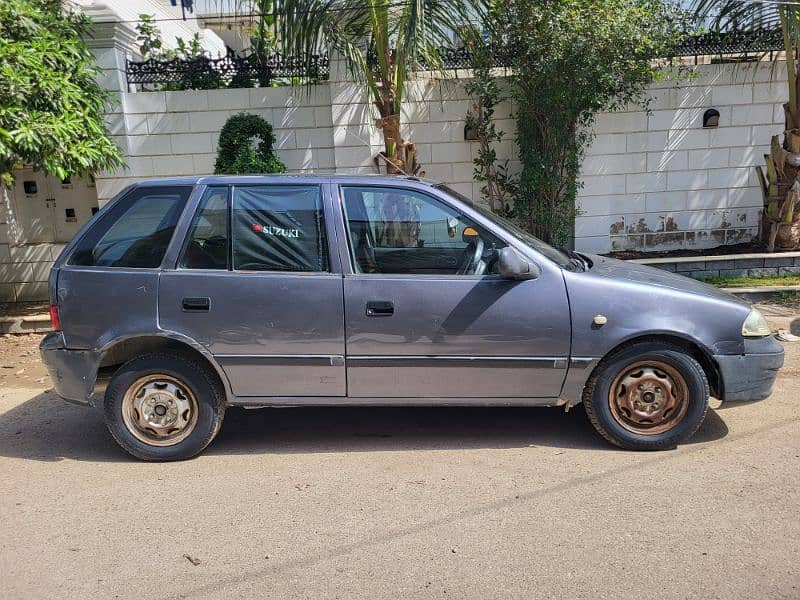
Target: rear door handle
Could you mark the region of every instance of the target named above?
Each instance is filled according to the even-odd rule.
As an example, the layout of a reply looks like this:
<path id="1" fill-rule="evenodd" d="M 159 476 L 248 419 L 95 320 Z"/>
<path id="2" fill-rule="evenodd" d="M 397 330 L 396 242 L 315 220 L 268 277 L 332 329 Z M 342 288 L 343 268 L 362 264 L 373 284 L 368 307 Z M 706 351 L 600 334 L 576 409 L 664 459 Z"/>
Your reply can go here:
<path id="1" fill-rule="evenodd" d="M 390 316 L 394 314 L 394 307 L 392 302 L 386 301 L 369 301 L 366 306 L 366 315 L 371 317 Z"/>
<path id="2" fill-rule="evenodd" d="M 209 311 L 210 307 L 210 298 L 206 297 L 187 297 L 182 299 L 182 309 L 186 312 L 194 312 Z"/>

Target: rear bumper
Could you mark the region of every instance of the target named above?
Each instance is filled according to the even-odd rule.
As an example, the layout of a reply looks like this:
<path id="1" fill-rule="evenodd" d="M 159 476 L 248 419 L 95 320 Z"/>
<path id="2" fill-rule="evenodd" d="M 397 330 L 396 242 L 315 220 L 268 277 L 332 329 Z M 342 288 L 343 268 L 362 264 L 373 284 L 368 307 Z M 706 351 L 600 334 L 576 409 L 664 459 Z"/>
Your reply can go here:
<path id="1" fill-rule="evenodd" d="M 723 402 L 754 401 L 764 399 L 772 393 L 773 387 L 778 371 L 784 365 L 784 351 L 782 346 L 773 336 L 762 338 L 745 339 L 745 353 L 740 355 L 715 355 L 714 357 L 719 367 L 723 385 Z"/>
<path id="2" fill-rule="evenodd" d="M 45 336 L 40 345 L 40 351 L 42 359 L 49 372 L 56 393 L 67 401 L 86 406 L 90 405 L 97 373 L 97 361 L 93 352 L 86 350 L 73 350 L 65 348 L 63 336 L 60 332 L 51 332 Z"/>

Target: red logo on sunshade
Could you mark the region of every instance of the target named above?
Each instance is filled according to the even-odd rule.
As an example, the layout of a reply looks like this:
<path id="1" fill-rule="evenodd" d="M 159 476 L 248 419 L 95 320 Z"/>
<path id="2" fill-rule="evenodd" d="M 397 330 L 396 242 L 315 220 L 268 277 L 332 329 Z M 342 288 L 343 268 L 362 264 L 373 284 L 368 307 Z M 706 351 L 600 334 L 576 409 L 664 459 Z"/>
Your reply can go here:
<path id="1" fill-rule="evenodd" d="M 258 233 L 262 232 L 263 228 L 263 227 L 261 224 L 255 223 L 252 226 L 252 230 L 257 233 Z"/>

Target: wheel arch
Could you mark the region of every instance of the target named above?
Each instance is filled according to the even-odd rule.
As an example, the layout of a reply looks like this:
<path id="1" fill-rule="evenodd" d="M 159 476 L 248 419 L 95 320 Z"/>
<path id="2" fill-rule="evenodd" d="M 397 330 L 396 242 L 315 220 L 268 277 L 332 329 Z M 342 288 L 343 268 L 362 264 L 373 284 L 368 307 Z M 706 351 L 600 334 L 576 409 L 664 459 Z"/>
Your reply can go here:
<path id="1" fill-rule="evenodd" d="M 209 368 L 209 372 L 213 374 L 223 391 L 226 402 L 230 401 L 232 394 L 229 380 L 219 365 L 204 347 L 192 339 L 182 335 L 166 332 L 159 334 L 152 333 L 137 335 L 129 335 L 114 340 L 105 344 L 98 352 L 98 374 L 95 392 L 103 388 L 120 367 L 129 360 L 147 353 L 162 351 L 178 353 L 191 358 Z"/>
<path id="2" fill-rule="evenodd" d="M 604 364 L 614 355 L 625 348 L 637 343 L 646 342 L 658 342 L 667 343 L 681 348 L 701 365 L 708 381 L 712 395 L 716 398 L 724 398 L 724 391 L 723 380 L 719 368 L 710 350 L 703 344 L 697 340 L 674 332 L 649 332 L 636 335 L 621 341 L 607 352 L 599 361 L 591 373 L 590 378 L 595 375 Z"/>

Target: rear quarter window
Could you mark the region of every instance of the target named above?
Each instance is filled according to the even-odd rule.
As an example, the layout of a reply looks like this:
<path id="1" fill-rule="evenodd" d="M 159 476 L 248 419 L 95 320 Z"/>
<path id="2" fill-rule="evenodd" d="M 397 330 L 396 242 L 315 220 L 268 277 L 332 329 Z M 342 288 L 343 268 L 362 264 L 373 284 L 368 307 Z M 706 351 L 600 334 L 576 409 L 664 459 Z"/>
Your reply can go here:
<path id="1" fill-rule="evenodd" d="M 129 268 L 156 268 L 160 266 L 173 235 L 177 223 L 193 188 L 189 186 L 136 187 L 108 212 L 102 215 L 99 219 L 79 241 L 69 261 L 69 265 Z"/>

